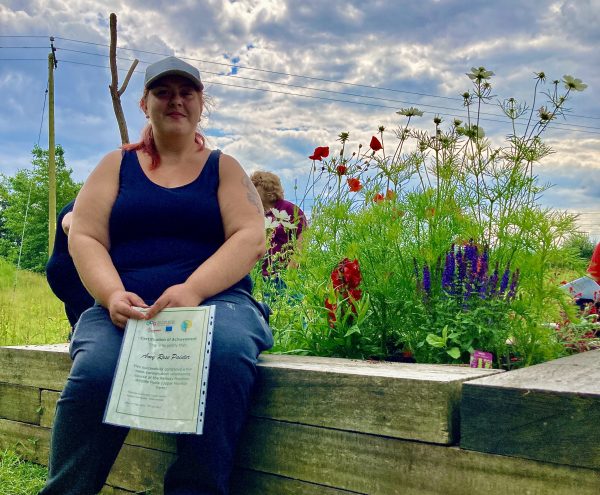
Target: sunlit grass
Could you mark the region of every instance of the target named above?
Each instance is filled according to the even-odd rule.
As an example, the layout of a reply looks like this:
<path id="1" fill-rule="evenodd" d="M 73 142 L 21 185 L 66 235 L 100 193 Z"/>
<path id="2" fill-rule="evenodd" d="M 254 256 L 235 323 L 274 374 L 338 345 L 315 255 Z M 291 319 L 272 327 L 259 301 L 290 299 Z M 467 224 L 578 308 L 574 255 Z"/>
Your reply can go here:
<path id="1" fill-rule="evenodd" d="M 17 272 L 16 267 L 0 257 L 0 345 L 44 344 L 66 342 L 70 327 L 64 311 L 64 306 L 52 293 L 43 275 L 21 270 Z"/>
<path id="2" fill-rule="evenodd" d="M 13 452 L 9 450 L 4 450 L 0 452 L 0 495 L 33 495 L 37 494 L 44 484 L 47 474 L 47 469 L 43 466 L 23 461 Z"/>

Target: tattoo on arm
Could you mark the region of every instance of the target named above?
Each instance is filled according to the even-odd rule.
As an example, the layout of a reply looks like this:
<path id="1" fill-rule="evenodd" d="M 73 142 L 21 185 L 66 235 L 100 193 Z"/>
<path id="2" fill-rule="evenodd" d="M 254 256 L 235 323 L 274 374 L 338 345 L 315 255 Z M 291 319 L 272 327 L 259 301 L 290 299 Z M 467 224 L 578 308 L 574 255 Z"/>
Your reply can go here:
<path id="1" fill-rule="evenodd" d="M 261 201 L 259 196 L 253 184 L 250 179 L 246 175 L 242 179 L 242 184 L 246 187 L 247 191 L 246 196 L 249 202 L 256 207 L 257 211 L 260 215 L 264 214 Z"/>

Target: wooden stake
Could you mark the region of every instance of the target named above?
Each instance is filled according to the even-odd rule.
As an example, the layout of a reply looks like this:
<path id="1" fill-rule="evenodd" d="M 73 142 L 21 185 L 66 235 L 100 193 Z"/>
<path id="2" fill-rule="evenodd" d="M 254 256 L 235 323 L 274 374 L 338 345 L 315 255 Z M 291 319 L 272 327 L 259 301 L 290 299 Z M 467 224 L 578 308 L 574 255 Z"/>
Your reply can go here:
<path id="1" fill-rule="evenodd" d="M 119 128 L 122 144 L 129 144 L 128 132 L 125 117 L 122 107 L 120 97 L 124 92 L 131 76 L 138 63 L 137 59 L 134 60 L 129 70 L 122 87 L 118 90 L 118 76 L 116 56 L 117 40 L 117 19 L 115 13 L 110 13 L 110 47 L 109 56 L 111 72 L 111 83 L 109 87 L 115 114 Z"/>

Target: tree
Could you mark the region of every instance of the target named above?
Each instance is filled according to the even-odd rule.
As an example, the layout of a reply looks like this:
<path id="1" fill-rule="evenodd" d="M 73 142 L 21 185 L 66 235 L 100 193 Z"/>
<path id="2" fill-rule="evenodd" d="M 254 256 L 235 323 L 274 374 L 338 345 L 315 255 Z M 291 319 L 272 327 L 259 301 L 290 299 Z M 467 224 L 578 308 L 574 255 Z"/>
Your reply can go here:
<path id="1" fill-rule="evenodd" d="M 48 257 L 48 151 L 36 146 L 32 151 L 32 170 L 20 170 L 13 176 L 0 175 L 0 255 L 17 264 L 20 246 L 22 249 L 20 267 L 43 273 Z M 74 181 L 71 176 L 73 170 L 66 166 L 63 148 L 59 145 L 55 149 L 56 167 L 57 212 L 76 196 L 82 184 Z M 26 211 L 27 219 L 25 224 Z"/>
<path id="2" fill-rule="evenodd" d="M 578 257 L 587 262 L 589 262 L 591 258 L 594 251 L 596 245 L 594 241 L 585 233 L 577 232 L 565 240 L 563 246 L 572 250 Z"/>

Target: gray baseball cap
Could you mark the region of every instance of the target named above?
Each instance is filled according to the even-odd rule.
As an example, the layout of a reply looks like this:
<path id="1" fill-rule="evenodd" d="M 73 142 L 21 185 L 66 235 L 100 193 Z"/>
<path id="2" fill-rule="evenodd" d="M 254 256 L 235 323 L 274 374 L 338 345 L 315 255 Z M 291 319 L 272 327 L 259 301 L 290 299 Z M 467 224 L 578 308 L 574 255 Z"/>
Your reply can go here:
<path id="1" fill-rule="evenodd" d="M 204 87 L 202 82 L 201 82 L 199 70 L 195 67 L 175 57 L 171 56 L 153 63 L 146 68 L 144 86 L 147 88 L 154 82 L 160 78 L 169 75 L 178 75 L 186 78 L 193 82 L 196 87 L 202 91 Z"/>

